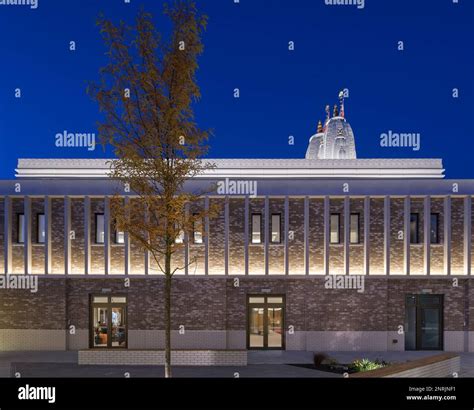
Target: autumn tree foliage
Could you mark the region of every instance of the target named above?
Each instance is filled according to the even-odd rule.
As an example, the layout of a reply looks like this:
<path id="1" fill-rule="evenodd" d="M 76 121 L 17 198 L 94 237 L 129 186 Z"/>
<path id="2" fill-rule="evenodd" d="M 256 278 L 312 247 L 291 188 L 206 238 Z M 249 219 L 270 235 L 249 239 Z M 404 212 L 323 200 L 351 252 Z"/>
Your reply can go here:
<path id="1" fill-rule="evenodd" d="M 185 268 L 184 260 L 177 261 L 173 259 L 183 247 L 195 224 L 202 226 L 203 218 L 215 216 L 216 209 L 199 207 L 200 212 L 188 212 L 190 205 L 201 203 L 205 191 L 193 192 L 184 189 L 187 182 L 214 167 L 204 158 L 208 149 L 208 131 L 199 128 L 194 118 L 193 105 L 201 96 L 195 77 L 198 66 L 198 57 L 203 51 L 202 36 L 208 18 L 198 12 L 193 2 L 179 1 L 169 7 L 165 5 L 164 12 L 172 24 L 172 31 L 167 41 L 154 26 L 152 15 L 144 11 L 139 12 L 134 27 L 121 22 L 116 25 L 101 16 L 98 23 L 107 51 L 108 64 L 100 70 L 100 82 L 90 87 L 89 91 L 98 103 L 104 119 L 99 125 L 99 132 L 103 144 L 111 146 L 116 158 L 110 162 L 110 177 L 119 181 L 130 190 L 129 198 L 125 201 L 121 191 L 111 200 L 111 214 L 118 230 L 127 232 L 131 241 L 139 245 L 143 251 L 147 251 L 159 271 L 164 274 L 165 348 L 165 377 L 171 377 L 171 298 L 172 278 L 176 271 Z M 189 264 L 195 263 L 190 257 Z"/>

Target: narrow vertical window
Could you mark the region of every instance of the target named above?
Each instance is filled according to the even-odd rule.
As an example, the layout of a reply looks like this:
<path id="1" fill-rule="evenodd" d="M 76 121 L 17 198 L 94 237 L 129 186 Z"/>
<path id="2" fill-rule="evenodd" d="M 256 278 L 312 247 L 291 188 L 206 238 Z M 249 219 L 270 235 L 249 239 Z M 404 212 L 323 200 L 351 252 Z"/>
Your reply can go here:
<path id="1" fill-rule="evenodd" d="M 119 230 L 117 226 L 117 222 L 114 218 L 113 224 L 114 240 L 115 245 L 116 244 L 124 244 L 125 242 L 125 237 L 124 232 Z"/>
<path id="2" fill-rule="evenodd" d="M 358 213 L 356 213 L 350 215 L 350 243 L 352 244 L 356 244 L 360 243 L 360 217 Z"/>
<path id="3" fill-rule="evenodd" d="M 261 225 L 262 217 L 261 219 L 261 214 L 252 214 L 252 233 L 251 242 L 255 244 L 263 243 L 262 242 Z"/>
<path id="4" fill-rule="evenodd" d="M 419 242 L 419 214 L 417 213 L 411 213 L 410 216 L 410 243 L 413 244 L 418 244 Z"/>
<path id="5" fill-rule="evenodd" d="M 271 243 L 281 243 L 281 214 L 272 214 L 271 219 Z"/>
<path id="6" fill-rule="evenodd" d="M 199 218 L 193 222 L 193 243 L 196 244 L 202 244 L 203 242 L 203 225 L 202 220 L 203 219 Z M 195 217 L 198 214 L 194 214 Z"/>
<path id="7" fill-rule="evenodd" d="M 431 215 L 430 228 L 430 242 L 433 244 L 438 244 L 440 243 L 439 236 L 439 214 L 437 213 L 432 213 Z"/>
<path id="8" fill-rule="evenodd" d="M 330 221 L 330 243 L 335 244 L 339 244 L 340 242 L 340 214 L 331 214 Z"/>
<path id="9" fill-rule="evenodd" d="M 177 230 L 179 229 L 177 236 L 175 238 L 175 242 L 176 244 L 180 244 L 184 243 L 184 230 L 178 228 L 180 227 L 176 223 L 175 228 Z"/>
<path id="10" fill-rule="evenodd" d="M 105 233 L 104 228 L 105 230 L 104 214 L 95 214 L 96 229 L 95 234 L 95 243 L 99 244 L 103 244 L 105 241 Z"/>
<path id="11" fill-rule="evenodd" d="M 17 214 L 17 243 L 24 243 L 24 226 L 25 228 L 24 222 L 25 222 L 24 218 L 24 214 Z"/>
<path id="12" fill-rule="evenodd" d="M 37 243 L 45 243 L 45 215 L 43 214 L 37 214 Z"/>
<path id="13" fill-rule="evenodd" d="M 115 230 L 115 243 L 118 244 L 124 244 L 124 232 L 122 231 Z"/>

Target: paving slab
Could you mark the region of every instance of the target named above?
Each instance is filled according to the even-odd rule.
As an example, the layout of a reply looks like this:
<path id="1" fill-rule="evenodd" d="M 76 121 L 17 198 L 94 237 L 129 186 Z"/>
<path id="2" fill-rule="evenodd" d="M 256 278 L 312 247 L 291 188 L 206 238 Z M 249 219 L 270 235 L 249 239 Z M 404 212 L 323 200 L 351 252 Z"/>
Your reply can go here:
<path id="1" fill-rule="evenodd" d="M 77 352 L 67 351 L 41 352 L 0 352 L 0 377 L 11 377 L 18 371 L 22 377 L 123 377 L 126 372 L 130 373 L 133 377 L 162 377 L 164 371 L 163 366 L 78 366 L 77 361 Z M 341 375 L 290 365 L 297 364 L 313 363 L 313 352 L 291 351 L 249 351 L 249 365 L 244 367 L 234 366 L 218 366 L 214 367 L 200 366 L 174 366 L 174 376 L 179 377 L 233 377 L 237 371 L 240 377 L 341 377 Z M 442 353 L 435 351 L 392 352 L 351 352 L 325 352 L 331 357 L 342 363 L 348 363 L 356 359 L 367 358 L 372 360 L 378 359 L 396 363 L 400 363 Z M 474 377 L 474 353 L 459 353 L 461 360 L 461 369 L 458 377 Z"/>
<path id="2" fill-rule="evenodd" d="M 164 373 L 164 366 L 126 366 L 80 365 L 68 363 L 45 363 L 33 362 L 31 363 L 12 363 L 12 368 L 15 372 L 19 372 L 22 377 L 57 377 L 61 378 L 68 377 L 115 377 L 119 378 L 128 377 L 163 377 Z M 331 373 L 289 365 L 281 365 L 268 364 L 264 365 L 232 366 L 173 366 L 173 377 L 202 378 L 210 378 L 214 377 L 223 378 L 233 378 L 237 376 L 243 378 L 277 377 L 294 378 L 319 378 L 323 377 L 328 378 L 342 377 L 342 375 Z"/>

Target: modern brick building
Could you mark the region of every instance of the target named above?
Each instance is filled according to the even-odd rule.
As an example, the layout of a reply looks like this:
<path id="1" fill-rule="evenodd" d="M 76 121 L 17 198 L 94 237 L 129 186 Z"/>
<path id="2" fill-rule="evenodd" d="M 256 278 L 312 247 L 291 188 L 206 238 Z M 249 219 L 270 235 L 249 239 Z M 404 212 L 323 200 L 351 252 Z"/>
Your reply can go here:
<path id="1" fill-rule="evenodd" d="M 474 180 L 445 180 L 441 159 L 356 159 L 355 140 L 342 108 L 312 136 L 305 159 L 232 159 L 214 160 L 218 168 L 187 183 L 186 190 L 217 182 L 218 189 L 199 205 L 205 207 L 216 200 L 222 205 L 220 215 L 197 226 L 192 236 L 183 239 L 182 253 L 175 260 L 176 265 L 196 259 L 188 268 L 176 274 L 173 286 L 173 347 L 179 349 L 239 350 L 244 349 L 331 350 L 417 350 L 474 351 L 474 285 L 472 277 L 472 235 Z M 102 159 L 19 159 L 15 180 L 0 181 L 0 259 L 3 272 L 0 293 L 0 350 L 159 349 L 164 348 L 163 278 L 150 260 L 125 233 L 115 231 L 109 208 L 111 195 L 124 188 L 106 176 L 109 166 Z M 38 277 L 37 289 L 16 289 L 32 283 Z M 122 195 L 133 201 L 133 196 L 125 191 Z"/>

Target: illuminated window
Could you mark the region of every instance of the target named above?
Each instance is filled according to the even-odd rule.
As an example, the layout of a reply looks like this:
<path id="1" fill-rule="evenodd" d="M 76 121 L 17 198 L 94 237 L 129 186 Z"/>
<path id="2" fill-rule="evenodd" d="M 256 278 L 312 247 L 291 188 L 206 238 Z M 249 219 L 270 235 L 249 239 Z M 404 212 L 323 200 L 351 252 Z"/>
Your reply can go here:
<path id="1" fill-rule="evenodd" d="M 24 243 L 24 226 L 25 228 L 24 222 L 25 222 L 24 218 L 24 214 L 17 214 L 17 243 Z"/>
<path id="2" fill-rule="evenodd" d="M 261 223 L 262 219 L 261 214 L 252 214 L 252 232 L 251 241 L 252 243 L 257 244 L 262 243 L 262 233 L 261 235 L 262 230 Z"/>
<path id="3" fill-rule="evenodd" d="M 104 228 L 105 230 L 105 225 L 104 214 L 99 214 L 98 212 L 95 216 L 96 229 L 95 230 L 95 243 L 99 244 L 103 244 L 105 241 L 105 233 Z"/>
<path id="4" fill-rule="evenodd" d="M 430 235 L 430 242 L 433 244 L 438 244 L 440 243 L 439 232 L 439 214 L 437 213 L 433 213 L 431 214 Z"/>
<path id="5" fill-rule="evenodd" d="M 124 244 L 125 240 L 125 236 L 123 231 L 120 231 L 116 230 L 115 233 L 115 243 L 118 244 Z"/>
<path id="6" fill-rule="evenodd" d="M 281 243 L 281 215 L 279 214 L 272 214 L 271 219 L 271 243 Z"/>
<path id="7" fill-rule="evenodd" d="M 353 244 L 358 244 L 360 241 L 360 217 L 358 213 L 355 213 L 350 215 L 350 243 Z"/>
<path id="8" fill-rule="evenodd" d="M 45 243 L 45 215 L 43 214 L 37 214 L 37 243 Z"/>
<path id="9" fill-rule="evenodd" d="M 203 242 L 203 226 L 202 219 L 199 218 L 194 221 L 193 226 L 193 243 L 196 244 L 202 244 Z M 194 214 L 194 216 L 198 215 L 199 214 Z"/>
<path id="10" fill-rule="evenodd" d="M 180 244 L 184 243 L 184 231 L 182 230 L 181 229 L 175 239 L 175 243 Z"/>
<path id="11" fill-rule="evenodd" d="M 339 244 L 340 242 L 340 214 L 331 214 L 330 219 L 330 243 L 335 244 Z"/>
<path id="12" fill-rule="evenodd" d="M 418 244 L 419 242 L 419 214 L 417 213 L 411 213 L 410 216 L 410 243 L 413 244 Z"/>

